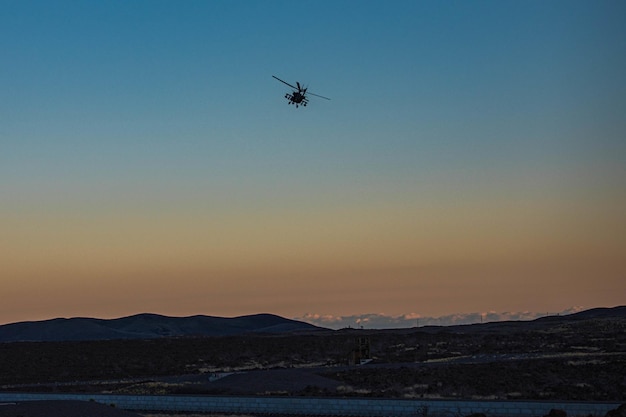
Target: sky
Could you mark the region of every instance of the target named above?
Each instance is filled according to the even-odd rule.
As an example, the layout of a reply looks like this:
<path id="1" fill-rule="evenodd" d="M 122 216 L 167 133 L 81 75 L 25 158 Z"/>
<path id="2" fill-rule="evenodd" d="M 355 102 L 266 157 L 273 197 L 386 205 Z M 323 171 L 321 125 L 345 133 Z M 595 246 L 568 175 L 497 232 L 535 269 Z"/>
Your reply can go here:
<path id="1" fill-rule="evenodd" d="M 177 316 L 201 314 L 230 317 L 264 312 L 326 324 L 374 317 L 417 322 L 420 317 L 534 317 L 540 314 L 626 304 L 626 2 L 601 0 L 505 1 L 278 1 L 0 0 L 0 323 L 70 317 L 112 318 L 145 312 Z M 284 96 L 291 89 L 271 77 L 300 83 L 331 101 L 311 97 L 307 108 L 289 106 Z"/>

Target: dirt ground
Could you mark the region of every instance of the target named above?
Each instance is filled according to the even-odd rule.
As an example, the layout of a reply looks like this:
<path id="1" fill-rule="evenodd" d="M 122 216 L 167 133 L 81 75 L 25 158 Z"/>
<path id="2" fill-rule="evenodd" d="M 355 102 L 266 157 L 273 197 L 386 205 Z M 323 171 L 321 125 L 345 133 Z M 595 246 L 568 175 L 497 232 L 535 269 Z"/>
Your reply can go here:
<path id="1" fill-rule="evenodd" d="M 0 417 L 83 417 L 87 416 L 92 417 L 141 417 L 141 415 L 133 412 L 123 410 L 107 405 L 94 402 L 80 401 L 26 401 L 28 402 L 10 403 L 0 403 Z"/>
<path id="2" fill-rule="evenodd" d="M 110 417 L 207 417 L 207 414 L 189 414 L 139 413 L 118 409 L 114 407 L 94 402 L 76 401 L 27 401 L 29 402 L 9 403 L 0 403 L 0 417 Z M 253 417 L 248 415 L 225 415 L 211 414 L 211 417 Z"/>

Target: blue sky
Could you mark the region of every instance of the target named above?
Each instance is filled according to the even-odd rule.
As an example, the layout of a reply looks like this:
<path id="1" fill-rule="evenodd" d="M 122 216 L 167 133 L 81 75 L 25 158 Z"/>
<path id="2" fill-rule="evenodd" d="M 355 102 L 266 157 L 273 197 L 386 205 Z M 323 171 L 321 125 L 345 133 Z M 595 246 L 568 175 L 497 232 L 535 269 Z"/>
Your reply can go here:
<path id="1" fill-rule="evenodd" d="M 0 321 L 67 315 L 115 316 L 150 310 L 161 313 L 234 315 L 267 311 L 288 316 L 371 313 L 445 315 L 459 312 L 527 310 L 560 311 L 574 306 L 619 305 L 624 271 L 624 210 L 626 206 L 626 4 L 619 1 L 393 1 L 282 1 L 5 1 L 0 1 L 0 91 L 0 184 L 5 272 L 3 279 L 16 304 L 0 310 Z M 270 76 L 301 83 L 332 101 L 311 98 L 308 108 L 295 109 L 282 98 L 289 89 Z M 548 295 L 573 279 L 572 292 L 552 306 L 555 297 L 517 290 L 529 279 L 546 285 Z M 443 303 L 432 300 L 468 281 L 483 289 L 465 300 L 462 291 Z M 22 300 L 35 289 L 51 296 L 33 306 Z M 60 294 L 72 287 L 88 301 L 73 301 Z M 156 283 L 150 295 L 122 295 Z M 347 299 L 339 294 L 361 287 Z"/>

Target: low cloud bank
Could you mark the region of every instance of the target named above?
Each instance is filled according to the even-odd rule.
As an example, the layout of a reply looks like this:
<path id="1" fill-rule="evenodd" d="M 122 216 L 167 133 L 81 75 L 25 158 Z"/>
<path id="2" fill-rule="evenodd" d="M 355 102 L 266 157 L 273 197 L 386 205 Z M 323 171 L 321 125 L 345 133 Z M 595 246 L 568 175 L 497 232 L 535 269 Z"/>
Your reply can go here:
<path id="1" fill-rule="evenodd" d="M 562 315 L 571 314 L 584 310 L 580 307 L 574 307 L 558 312 L 539 313 L 535 312 L 496 312 L 492 311 L 480 313 L 460 313 L 437 317 L 422 316 L 415 313 L 406 314 L 397 316 L 387 315 L 383 313 L 374 313 L 345 316 L 338 316 L 309 313 L 295 319 L 319 326 L 333 329 L 350 328 L 388 329 L 393 328 L 409 328 L 433 325 L 444 326 L 470 324 L 503 321 L 511 321 L 532 320 L 549 315 Z"/>

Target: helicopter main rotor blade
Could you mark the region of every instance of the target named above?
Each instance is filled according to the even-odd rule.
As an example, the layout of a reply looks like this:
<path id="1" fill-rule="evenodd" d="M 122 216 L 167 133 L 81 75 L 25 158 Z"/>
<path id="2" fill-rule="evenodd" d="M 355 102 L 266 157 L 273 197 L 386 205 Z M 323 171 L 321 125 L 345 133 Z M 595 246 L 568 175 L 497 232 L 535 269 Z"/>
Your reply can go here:
<path id="1" fill-rule="evenodd" d="M 328 100 L 330 100 L 330 98 L 323 96 L 308 92 L 305 94 L 314 96 Z"/>
<path id="2" fill-rule="evenodd" d="M 281 82 L 285 84 L 294 89 L 298 89 L 298 88 L 288 83 L 273 75 L 272 76 L 272 77 Z"/>

